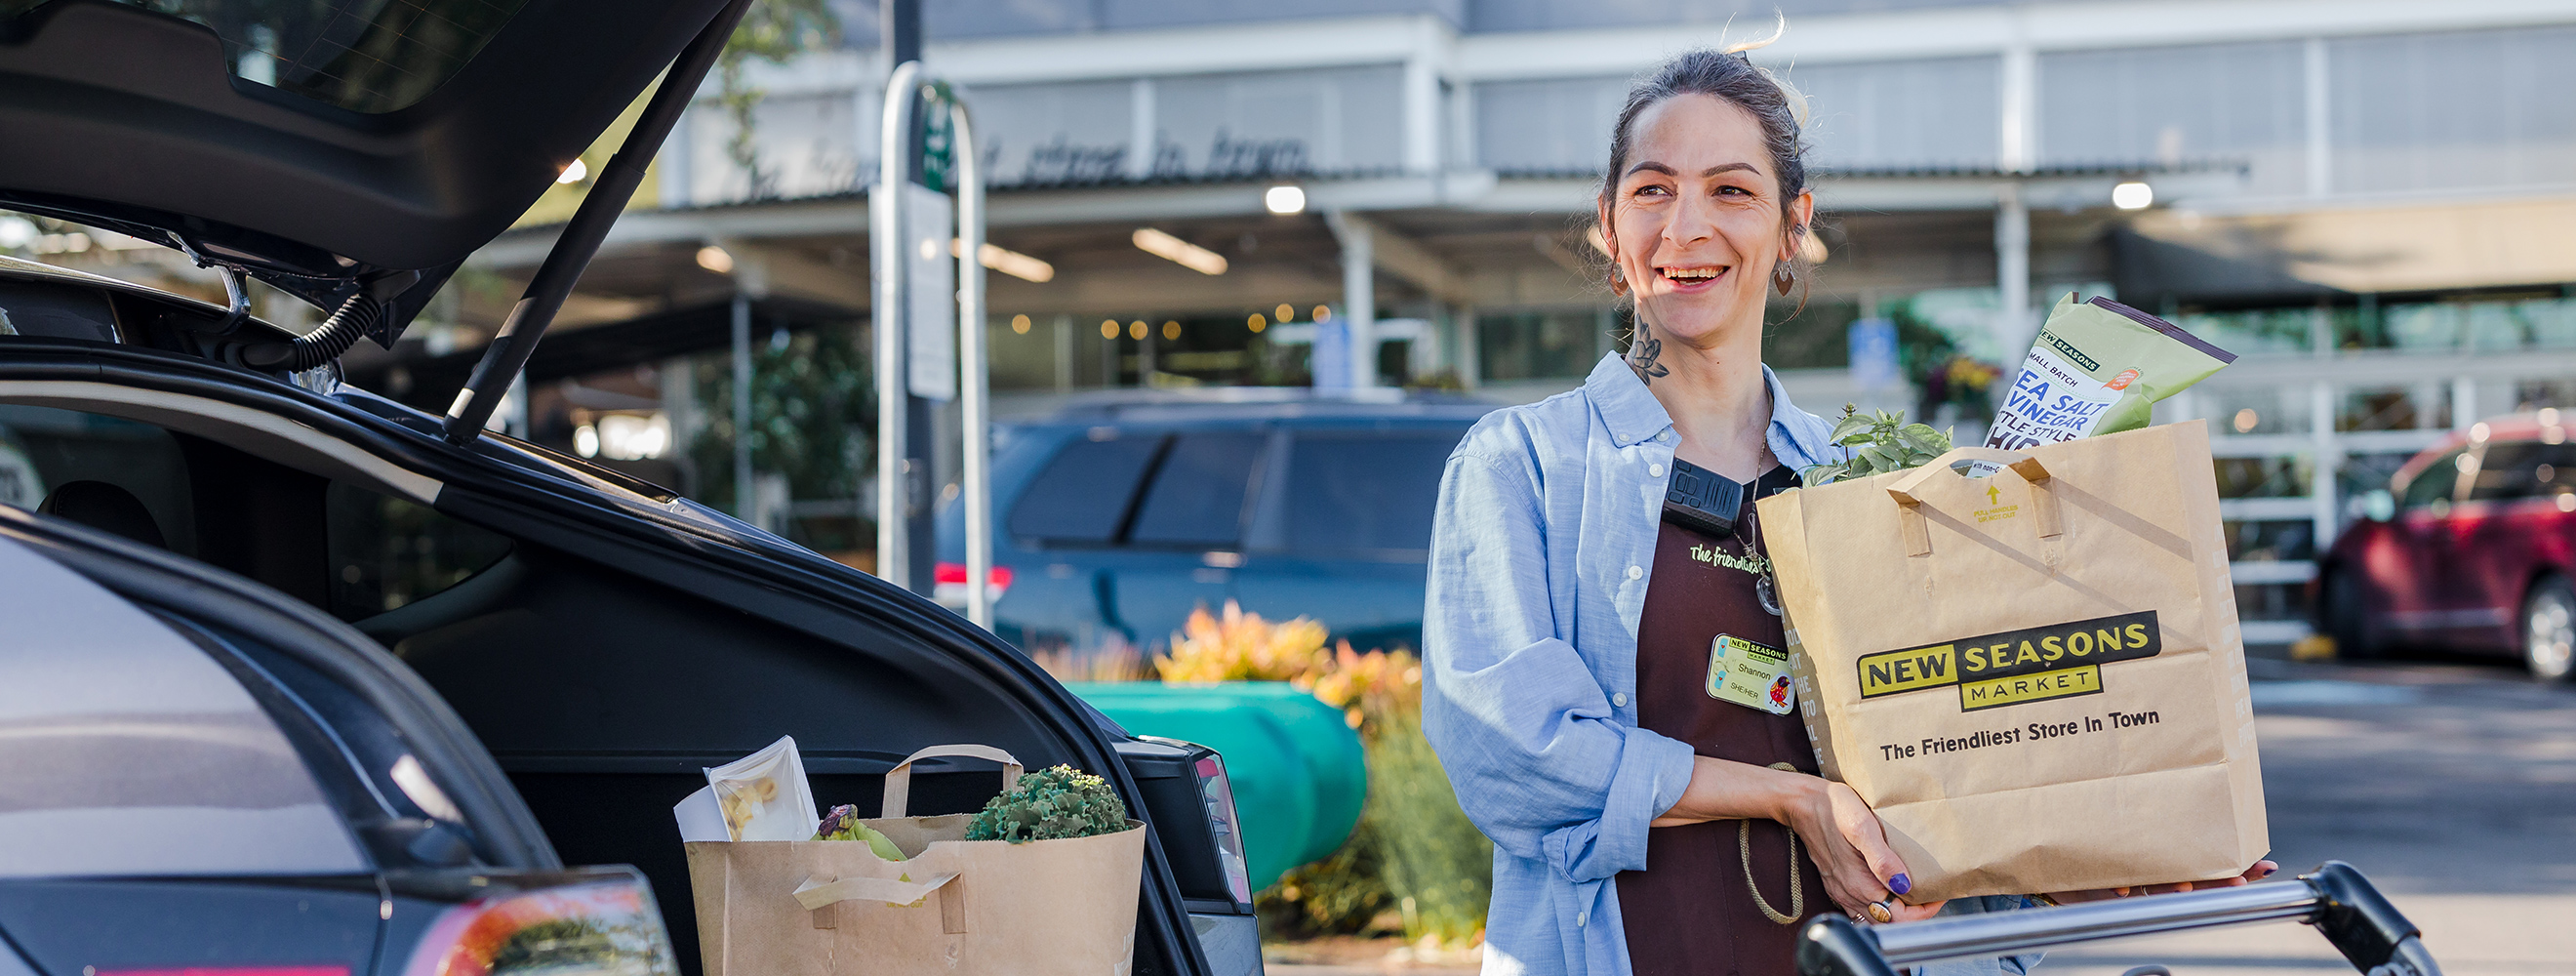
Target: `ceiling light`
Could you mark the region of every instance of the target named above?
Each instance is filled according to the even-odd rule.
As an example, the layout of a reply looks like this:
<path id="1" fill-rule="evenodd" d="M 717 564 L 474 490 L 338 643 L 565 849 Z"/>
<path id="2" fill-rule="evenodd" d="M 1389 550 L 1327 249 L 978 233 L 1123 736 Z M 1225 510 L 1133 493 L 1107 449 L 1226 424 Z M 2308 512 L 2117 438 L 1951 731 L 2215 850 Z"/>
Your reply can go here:
<path id="1" fill-rule="evenodd" d="M 1015 334 L 1027 334 L 1030 330 L 1032 323 L 1030 317 L 1024 314 L 1014 315 L 1011 321 L 1011 327 Z"/>
<path id="2" fill-rule="evenodd" d="M 1331 318 L 1331 311 L 1327 305 L 1318 305 L 1314 307 L 1312 317 L 1314 321 L 1320 322 L 1325 321 Z"/>
<path id="3" fill-rule="evenodd" d="M 1294 310 L 1292 306 L 1286 303 L 1280 303 L 1273 311 L 1274 317 L 1279 321 L 1284 323 L 1292 320 L 1294 316 Z"/>
<path id="4" fill-rule="evenodd" d="M 1260 313 L 1252 313 L 1248 318 L 1247 323 L 1249 331 L 1257 334 L 1265 330 L 1268 324 L 1264 316 Z"/>
<path id="5" fill-rule="evenodd" d="M 1148 331 L 1148 325 L 1140 319 L 1129 323 L 1129 334 L 1131 339 L 1140 341 L 1146 338 Z"/>
<path id="6" fill-rule="evenodd" d="M 1223 275 L 1228 269 L 1228 263 L 1223 256 L 1154 228 L 1138 228 L 1130 238 L 1138 248 L 1207 275 Z"/>
<path id="7" fill-rule="evenodd" d="M 1264 206 L 1273 214 L 1288 215 L 1302 212 L 1306 205 L 1306 195 L 1300 187 L 1293 185 L 1281 185 L 1268 188 L 1263 195 Z"/>
<path id="8" fill-rule="evenodd" d="M 576 158 L 563 168 L 555 182 L 559 184 L 573 184 L 582 181 L 588 174 L 586 165 L 583 160 Z"/>
<path id="9" fill-rule="evenodd" d="M 2153 188 L 2148 184 L 2140 181 L 2126 181 L 2118 184 L 2112 189 L 2112 202 L 2118 208 L 2124 210 L 2138 210 L 2147 208 L 2154 202 Z"/>
<path id="10" fill-rule="evenodd" d="M 697 264 L 703 268 L 718 274 L 728 274 L 734 269 L 734 260 L 723 248 L 713 245 L 707 245 L 698 250 L 696 257 Z"/>
<path id="11" fill-rule="evenodd" d="M 1180 324 L 1176 321 L 1166 321 L 1163 325 L 1161 330 L 1163 338 L 1167 340 L 1176 340 L 1180 338 L 1182 331 Z"/>
<path id="12" fill-rule="evenodd" d="M 986 267 L 1034 283 L 1044 283 L 1051 280 L 1055 272 L 1051 264 L 1041 259 L 1009 250 L 988 242 L 981 245 L 979 252 L 979 263 Z M 950 252 L 952 256 L 962 255 L 962 239 L 952 239 Z"/>

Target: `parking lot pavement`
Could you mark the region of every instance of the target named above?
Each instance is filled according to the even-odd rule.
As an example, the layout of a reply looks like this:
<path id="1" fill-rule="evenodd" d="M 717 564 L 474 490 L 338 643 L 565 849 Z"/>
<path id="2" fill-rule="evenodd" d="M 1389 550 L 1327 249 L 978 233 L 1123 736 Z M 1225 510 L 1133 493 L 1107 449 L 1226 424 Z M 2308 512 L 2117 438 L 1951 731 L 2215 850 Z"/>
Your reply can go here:
<path id="1" fill-rule="evenodd" d="M 2576 975 L 2576 773 L 2576 686 L 2539 686 L 2510 662 L 2421 657 L 2405 661 L 2363 664 L 2298 664 L 2272 659 L 2252 660 L 2258 730 L 2275 858 L 2294 874 L 2331 858 L 2360 867 L 2416 923 L 2448 976 Z M 2090 944 L 2053 952 L 2041 972 L 2069 976 L 2115 976 L 2136 965 L 2162 964 L 2179 976 L 2295 976 L 2353 971 L 2316 932 L 2293 922 Z M 1398 967 L 1347 964 L 1333 967 L 1271 966 L 1274 976 L 1357 976 Z"/>
<path id="2" fill-rule="evenodd" d="M 2425 941 L 2449 976 L 2576 973 L 2576 839 L 2576 688 L 2537 685 L 2510 663 L 2421 657 L 2401 662 L 2353 665 L 2252 660 L 2258 728 L 2275 859 L 2295 873 L 2332 857 L 2360 867 L 2425 933 Z M 2115 976 L 2133 966 L 2156 963 L 2181 976 L 2286 976 L 2353 971 L 2320 936 L 2291 922 L 2070 947 L 2052 955 L 2043 970 L 2068 976 Z"/>

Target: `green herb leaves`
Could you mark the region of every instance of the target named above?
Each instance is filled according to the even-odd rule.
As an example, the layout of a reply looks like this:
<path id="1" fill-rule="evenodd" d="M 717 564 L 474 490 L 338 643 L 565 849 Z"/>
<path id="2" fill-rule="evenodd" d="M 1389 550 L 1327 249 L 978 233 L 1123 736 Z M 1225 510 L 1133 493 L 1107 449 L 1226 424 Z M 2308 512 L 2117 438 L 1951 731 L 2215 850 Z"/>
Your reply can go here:
<path id="1" fill-rule="evenodd" d="M 1860 415 L 1855 405 L 1847 403 L 1843 414 L 1830 434 L 1831 443 L 1851 449 L 1848 460 L 1809 466 L 1800 472 L 1804 486 L 1815 487 L 1850 478 L 1863 478 L 1925 465 L 1953 448 L 1950 434 L 1921 423 L 1906 423 L 1902 412 L 1878 411 Z"/>
<path id="2" fill-rule="evenodd" d="M 1125 805 L 1101 776 L 1085 774 L 1066 764 L 1024 773 L 1013 787 L 994 797 L 969 823 L 965 840 L 1002 840 L 1014 843 L 1052 839 L 1067 839 L 1114 833 L 1127 829 Z"/>

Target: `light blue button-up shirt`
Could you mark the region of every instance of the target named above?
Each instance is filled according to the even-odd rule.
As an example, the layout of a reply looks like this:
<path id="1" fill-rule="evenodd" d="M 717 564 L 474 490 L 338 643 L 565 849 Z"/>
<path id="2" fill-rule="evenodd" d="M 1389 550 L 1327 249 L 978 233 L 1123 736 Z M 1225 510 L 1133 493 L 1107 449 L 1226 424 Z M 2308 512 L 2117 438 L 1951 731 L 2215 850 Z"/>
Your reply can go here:
<path id="1" fill-rule="evenodd" d="M 1483 971 L 1514 976 L 1627 976 L 1631 972 L 1613 877 L 1648 867 L 1649 823 L 1679 800 L 1693 773 L 1693 746 L 1637 726 L 1636 643 L 1677 436 L 1667 413 L 1619 355 L 1603 358 L 1579 390 L 1489 414 L 1466 435 L 1447 463 L 1431 545 L 1425 623 L 1424 726 L 1465 810 L 1496 846 Z M 1842 456 L 1829 441 L 1830 423 L 1793 405 L 1776 377 L 1764 367 L 1774 410 L 1764 438 L 1774 456 L 1793 470 Z M 1995 976 L 1996 964 L 1939 964 L 1939 976 Z M 2020 898 L 1953 903 L 1956 910 L 2010 907 Z M 2003 972 L 2022 973 L 2024 960 L 2008 960 Z"/>

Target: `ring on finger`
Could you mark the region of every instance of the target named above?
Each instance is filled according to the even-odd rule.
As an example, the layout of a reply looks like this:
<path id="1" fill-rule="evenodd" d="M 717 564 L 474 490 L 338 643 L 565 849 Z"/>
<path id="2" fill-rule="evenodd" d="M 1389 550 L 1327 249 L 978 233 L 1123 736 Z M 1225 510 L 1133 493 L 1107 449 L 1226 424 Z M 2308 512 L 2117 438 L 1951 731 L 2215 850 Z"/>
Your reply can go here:
<path id="1" fill-rule="evenodd" d="M 1891 903 L 1892 899 L 1869 902 L 1867 906 L 1868 915 L 1872 921 L 1882 924 L 1891 923 L 1894 919 Z"/>

